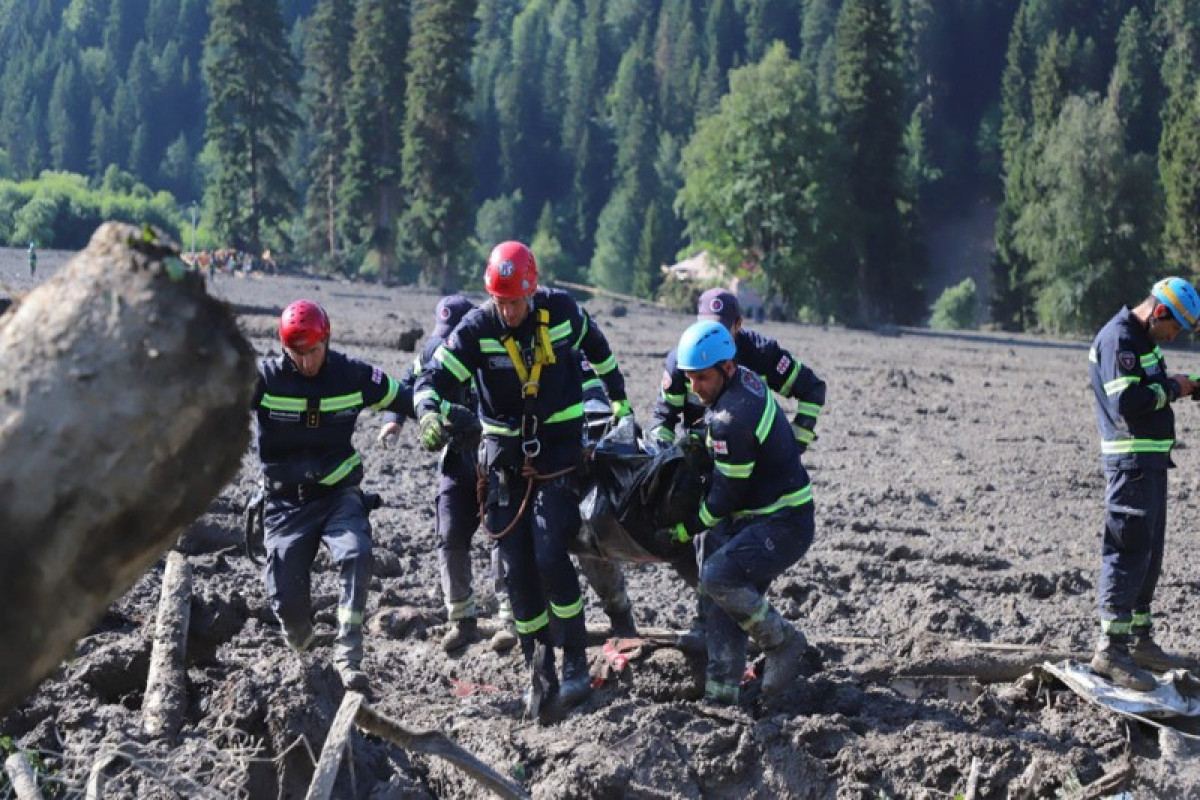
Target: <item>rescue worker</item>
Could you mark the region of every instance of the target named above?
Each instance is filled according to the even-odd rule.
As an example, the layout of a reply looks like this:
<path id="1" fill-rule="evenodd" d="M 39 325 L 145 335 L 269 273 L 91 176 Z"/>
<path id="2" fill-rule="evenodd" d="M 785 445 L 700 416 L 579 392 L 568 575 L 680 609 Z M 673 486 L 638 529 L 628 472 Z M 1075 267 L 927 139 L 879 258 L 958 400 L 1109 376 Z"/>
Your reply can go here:
<path id="1" fill-rule="evenodd" d="M 360 666 L 363 654 L 362 626 L 371 568 L 371 528 L 360 485 L 363 474 L 361 458 L 350 442 L 360 412 L 367 408 L 411 414 L 412 395 L 384 371 L 330 349 L 330 319 L 320 304 L 299 299 L 285 308 L 278 323 L 283 355 L 262 360 L 252 405 L 257 415 L 257 441 L 266 497 L 264 518 L 266 558 L 265 581 L 272 609 L 281 621 L 287 643 L 299 653 L 307 649 L 313 640 L 309 573 L 319 545 L 324 542 L 340 571 L 341 592 L 338 606 L 334 664 L 347 690 L 364 691 L 369 683 Z"/>
<path id="2" fill-rule="evenodd" d="M 472 446 L 462 447 L 449 442 L 442 450 L 439 460 L 440 476 L 436 504 L 436 523 L 440 579 L 449 627 L 441 643 L 445 651 L 454 652 L 478 639 L 477 603 L 474 592 L 470 548 L 472 538 L 479 523 L 479 507 L 476 490 L 476 449 Z M 433 359 L 434 354 L 466 314 L 476 306 L 467 298 L 457 294 L 441 298 L 436 306 L 434 328 L 400 382 L 412 392 L 418 377 Z M 499 652 L 506 651 L 516 644 L 516 637 L 511 625 L 511 609 L 505 592 L 498 592 L 501 598 L 500 613 L 502 624 L 492 638 L 491 646 Z M 433 396 L 470 409 L 477 409 L 478 402 L 472 381 L 455 385 L 446 397 Z M 380 441 L 393 441 L 397 436 L 404 418 L 388 412 L 379 435 Z M 493 572 L 499 568 L 498 558 L 493 557 Z"/>
<path id="3" fill-rule="evenodd" d="M 768 387 L 757 374 L 736 362 L 738 350 L 730 330 L 717 321 L 704 320 L 693 323 L 680 338 L 676 361 L 700 402 L 707 408 L 705 442 L 714 463 L 707 494 L 693 517 L 676 525 L 671 533 L 679 542 L 695 541 L 700 567 L 700 591 L 707 652 L 705 700 L 717 704 L 737 704 L 745 665 L 747 638 L 753 639 L 766 655 L 762 688 L 764 696 L 780 693 L 796 678 L 806 646 L 806 638 L 769 605 L 765 595 L 770 582 L 803 556 L 814 538 L 814 518 L 811 484 L 801 461 L 801 447 Z"/>
<path id="4" fill-rule="evenodd" d="M 737 297 L 726 289 L 716 288 L 705 291 L 699 298 L 697 319 L 718 321 L 730 331 L 736 346 L 735 363 L 746 367 L 764 379 L 772 391 L 784 397 L 797 398 L 797 409 L 792 419 L 792 430 L 802 453 L 816 437 L 814 429 L 825 401 L 826 385 L 811 369 L 797 360 L 775 340 L 744 326 Z M 696 429 L 703 423 L 704 407 L 688 390 L 684 375 L 677 362 L 677 351 L 673 350 L 665 358 L 660 393 L 653 414 L 649 435 L 651 440 L 665 448 L 676 441 L 676 426 L 682 421 L 685 432 Z"/>
<path id="5" fill-rule="evenodd" d="M 1182 331 L 1195 330 L 1200 313 L 1200 297 L 1190 283 L 1176 276 L 1155 282 L 1149 296 L 1133 308 L 1123 307 L 1099 331 L 1089 352 L 1089 373 L 1101 445 L 1102 463 L 1107 482 L 1098 599 L 1101 633 L 1091 665 L 1094 671 L 1123 686 L 1142 691 L 1153 689 L 1156 681 L 1148 670 L 1162 671 L 1181 666 L 1177 659 L 1165 653 L 1152 637 L 1151 607 L 1161 568 L 1166 526 L 1167 470 L 1174 466 L 1169 455 L 1176 439 L 1172 402 L 1192 395 L 1198 386 L 1186 374 L 1169 375 L 1159 344 L 1172 342 Z"/>
<path id="6" fill-rule="evenodd" d="M 28 261 L 30 277 L 35 277 L 38 258 L 34 241 L 30 241 L 28 248 Z"/>
<path id="7" fill-rule="evenodd" d="M 416 391 L 422 445 L 433 451 L 446 441 L 447 414 L 438 401 L 457 385 L 476 378 L 484 436 L 481 454 L 486 477 L 485 528 L 498 538 L 517 630 L 525 659 L 547 684 L 546 700 L 556 695 L 562 708 L 579 703 L 590 693 L 583 595 L 566 546 L 581 525 L 574 471 L 582 456 L 583 408 L 580 363 L 573 350 L 582 350 L 604 383 L 616 418 L 632 415 L 620 372 L 603 333 L 567 293 L 538 287 L 536 258 L 526 245 L 509 240 L 494 247 L 487 262 L 484 283 L 491 300 L 467 315 L 434 356 L 433 363 L 417 378 Z M 561 682 L 554 671 L 554 647 L 563 650 Z M 535 712 L 539 697 L 533 691 L 526 693 L 526 711 Z M 545 661 L 533 665 L 535 644 L 544 645 Z"/>

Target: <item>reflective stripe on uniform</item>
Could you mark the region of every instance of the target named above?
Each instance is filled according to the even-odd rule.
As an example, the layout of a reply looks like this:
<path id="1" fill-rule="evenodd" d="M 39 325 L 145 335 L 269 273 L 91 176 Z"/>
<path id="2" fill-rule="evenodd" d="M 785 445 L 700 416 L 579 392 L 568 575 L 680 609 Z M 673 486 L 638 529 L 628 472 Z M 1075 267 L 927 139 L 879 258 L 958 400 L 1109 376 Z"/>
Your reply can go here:
<path id="1" fill-rule="evenodd" d="M 798 414 L 816 419 L 820 414 L 824 407 L 816 403 L 804 402 L 797 403 L 796 410 Z"/>
<path id="2" fill-rule="evenodd" d="M 264 394 L 260 402 L 261 406 L 269 410 L 292 412 L 304 412 L 307 408 L 307 400 L 303 398 L 280 396 L 268 394 Z"/>
<path id="3" fill-rule="evenodd" d="M 714 465 L 718 472 L 723 475 L 732 478 L 749 478 L 754 468 L 756 462 L 736 463 L 729 463 L 718 460 L 714 460 Z"/>
<path id="4" fill-rule="evenodd" d="M 799 374 L 801 367 L 801 363 L 798 361 L 793 361 L 793 367 L 789 375 L 780 389 L 779 393 L 785 396 L 789 396 L 790 391 L 795 381 Z"/>
<path id="5" fill-rule="evenodd" d="M 785 508 L 802 506 L 812 501 L 812 486 L 810 484 L 782 496 L 772 503 L 766 506 L 754 509 L 735 511 L 732 516 L 736 518 L 753 515 L 766 515 Z"/>
<path id="6" fill-rule="evenodd" d="M 363 612 L 344 606 L 339 606 L 337 610 L 337 620 L 340 625 L 362 625 L 363 621 Z"/>
<path id="7" fill-rule="evenodd" d="M 581 385 L 584 392 L 591 390 L 604 390 L 603 382 L 598 378 L 592 378 L 587 380 Z"/>
<path id="8" fill-rule="evenodd" d="M 452 621 L 474 618 L 476 616 L 475 599 L 473 593 L 462 600 L 455 602 L 450 602 L 446 603 L 448 621 Z"/>
<path id="9" fill-rule="evenodd" d="M 1142 453 L 1169 453 L 1174 443 L 1173 439 L 1160 440 L 1131 438 L 1118 440 L 1102 441 L 1101 446 L 1102 454 L 1111 455 Z"/>
<path id="10" fill-rule="evenodd" d="M 520 436 L 519 430 L 484 420 L 481 420 L 482 432 L 486 435 L 513 437 Z"/>
<path id="11" fill-rule="evenodd" d="M 680 408 L 684 407 L 686 399 L 686 393 L 674 394 L 662 392 L 661 396 L 667 404 L 673 407 Z"/>
<path id="12" fill-rule="evenodd" d="M 1162 358 L 1162 353 L 1160 347 L 1156 346 L 1151 352 L 1141 355 L 1139 358 L 1140 365 L 1145 369 L 1149 369 L 1155 367 Z"/>
<path id="13" fill-rule="evenodd" d="M 547 611 L 543 611 L 537 616 L 529 620 L 514 619 L 514 626 L 519 634 L 533 634 L 547 627 L 549 623 L 549 615 Z"/>
<path id="14" fill-rule="evenodd" d="M 599 363 L 593 363 L 592 366 L 597 375 L 603 376 L 613 371 L 617 366 L 615 355 L 611 355 Z"/>
<path id="15" fill-rule="evenodd" d="M 1089 348 L 1088 357 L 1089 362 L 1094 363 L 1099 363 L 1098 356 L 1096 350 L 1094 346 Z"/>
<path id="16" fill-rule="evenodd" d="M 738 623 L 744 631 L 751 632 L 755 625 L 765 619 L 770 609 L 769 603 L 764 595 L 756 609 L 746 618 Z"/>
<path id="17" fill-rule="evenodd" d="M 569 336 L 572 328 L 569 320 L 561 323 L 549 329 L 549 335 L 552 342 L 556 342 Z"/>
<path id="18" fill-rule="evenodd" d="M 816 437 L 815 433 L 811 430 L 798 425 L 794 425 L 793 428 L 794 435 L 797 441 L 806 445 L 812 443 Z"/>
<path id="19" fill-rule="evenodd" d="M 764 442 L 768 435 L 775 418 L 776 412 L 776 405 L 773 398 L 768 394 L 766 397 L 766 405 L 755 431 L 755 435 L 760 444 Z"/>
<path id="20" fill-rule="evenodd" d="M 349 394 L 332 397 L 324 397 L 319 399 L 319 408 L 321 412 L 330 412 L 339 411 L 358 406 L 363 404 L 362 392 L 355 392 Z"/>
<path id="21" fill-rule="evenodd" d="M 589 329 L 589 318 L 585 313 L 582 317 L 582 323 L 580 332 L 572 346 L 575 349 L 579 349 L 582 341 Z"/>
<path id="22" fill-rule="evenodd" d="M 1150 384 L 1149 388 L 1156 394 L 1156 400 L 1155 411 L 1160 410 L 1166 406 L 1168 402 L 1167 392 L 1161 384 L 1156 383 Z"/>
<path id="23" fill-rule="evenodd" d="M 482 353 L 487 354 L 506 354 L 506 350 L 499 340 L 491 338 L 481 338 L 479 341 L 479 346 Z"/>
<path id="24" fill-rule="evenodd" d="M 584 415 L 584 407 L 582 401 L 552 414 L 544 420 L 544 424 L 552 424 L 582 418 Z"/>
<path id="25" fill-rule="evenodd" d="M 470 372 L 454 354 L 443 345 L 439 345 L 434 354 L 433 359 L 439 362 L 451 372 L 459 381 L 464 382 L 470 378 Z"/>
<path id="26" fill-rule="evenodd" d="M 1140 383 L 1140 377 L 1136 376 L 1123 376 L 1104 383 L 1104 390 L 1107 396 L 1112 396 L 1119 393 L 1130 386 Z"/>
<path id="27" fill-rule="evenodd" d="M 1148 612 L 1135 612 L 1132 614 L 1131 625 L 1132 627 L 1143 628 L 1150 627 L 1152 623 L 1152 613 Z"/>
<path id="28" fill-rule="evenodd" d="M 1105 620 L 1101 619 L 1101 629 L 1104 634 L 1109 635 L 1129 635 L 1132 625 L 1129 620 Z"/>
<path id="29" fill-rule="evenodd" d="M 551 610 L 556 617 L 560 619 L 570 619 L 578 616 L 583 613 L 584 605 L 583 595 L 581 595 L 577 600 L 569 604 L 560 606 L 552 602 L 550 604 Z"/>
<path id="30" fill-rule="evenodd" d="M 340 464 L 337 468 L 327 475 L 319 480 L 319 483 L 326 486 L 331 486 L 336 484 L 361 464 L 361 458 L 358 453 L 354 453 Z"/>
<path id="31" fill-rule="evenodd" d="M 382 399 L 370 407 L 375 410 L 381 409 L 391 404 L 399 392 L 400 386 L 399 382 L 388 375 L 388 387 L 387 391 Z"/>
<path id="32" fill-rule="evenodd" d="M 720 521 L 721 517 L 717 517 L 711 514 L 707 506 L 706 502 L 702 502 L 698 515 L 701 522 L 705 528 L 711 528 Z"/>

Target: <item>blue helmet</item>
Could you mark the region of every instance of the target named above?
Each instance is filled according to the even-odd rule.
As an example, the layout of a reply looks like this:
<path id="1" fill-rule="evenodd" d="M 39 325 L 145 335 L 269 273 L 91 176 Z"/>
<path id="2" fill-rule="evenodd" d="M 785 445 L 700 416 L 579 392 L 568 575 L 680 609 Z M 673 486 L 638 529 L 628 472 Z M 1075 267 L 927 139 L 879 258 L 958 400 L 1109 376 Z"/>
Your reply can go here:
<path id="1" fill-rule="evenodd" d="M 736 353 L 736 346 L 729 330 L 719 322 L 711 320 L 701 320 L 692 324 L 681 336 L 677 349 L 677 368 L 686 371 L 696 371 L 708 368 L 735 357 Z"/>
<path id="2" fill-rule="evenodd" d="M 1200 296 L 1190 282 L 1178 277 L 1169 277 L 1155 283 L 1152 289 L 1153 297 L 1170 310 L 1174 318 L 1186 332 L 1195 330 L 1200 314 Z"/>

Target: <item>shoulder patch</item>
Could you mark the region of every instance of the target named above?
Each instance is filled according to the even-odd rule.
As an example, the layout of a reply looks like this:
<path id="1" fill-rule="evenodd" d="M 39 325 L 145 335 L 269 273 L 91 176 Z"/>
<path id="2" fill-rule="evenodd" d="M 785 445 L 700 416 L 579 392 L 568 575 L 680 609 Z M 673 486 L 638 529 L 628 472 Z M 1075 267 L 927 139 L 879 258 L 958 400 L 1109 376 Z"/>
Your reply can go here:
<path id="1" fill-rule="evenodd" d="M 778 362 L 775 369 L 779 375 L 785 375 L 792 362 L 788 355 L 783 355 Z"/>
<path id="2" fill-rule="evenodd" d="M 383 375 L 382 370 L 378 367 L 373 367 L 372 372 L 371 379 L 373 383 L 378 384 L 382 384 Z"/>
<path id="3" fill-rule="evenodd" d="M 1138 365 L 1138 359 L 1135 353 L 1131 351 L 1123 350 L 1118 352 L 1117 357 L 1117 364 L 1124 370 L 1132 370 Z"/>
<path id="4" fill-rule="evenodd" d="M 764 386 L 759 376 L 748 370 L 743 373 L 742 382 L 749 392 L 756 396 L 760 397 L 764 396 L 765 392 Z"/>
<path id="5" fill-rule="evenodd" d="M 711 441 L 712 447 L 714 453 L 720 455 L 728 455 L 728 448 L 726 440 L 715 439 Z"/>

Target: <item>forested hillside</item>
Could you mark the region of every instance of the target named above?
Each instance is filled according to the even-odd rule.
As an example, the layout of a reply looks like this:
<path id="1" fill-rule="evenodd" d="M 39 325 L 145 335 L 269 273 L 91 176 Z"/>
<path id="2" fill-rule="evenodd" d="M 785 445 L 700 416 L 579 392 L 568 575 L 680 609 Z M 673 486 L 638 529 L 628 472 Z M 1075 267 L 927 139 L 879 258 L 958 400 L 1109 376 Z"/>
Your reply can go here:
<path id="1" fill-rule="evenodd" d="M 989 318 L 1007 327 L 1083 331 L 1170 267 L 1189 273 L 1200 266 L 1200 107 L 1197 102 L 1199 0 L 281 0 L 0 0 L 0 240 L 77 247 L 80 225 L 65 218 L 101 212 L 77 199 L 86 188 L 101 208 L 163 207 L 167 226 L 190 231 L 189 204 L 197 203 L 202 243 L 276 252 L 324 268 L 453 286 L 495 240 L 517 237 L 531 241 L 547 273 L 650 297 L 660 290 L 660 265 L 705 248 L 808 318 L 874 323 L 923 321 L 929 231 L 983 201 L 998 205 Z M 87 176 L 86 186 L 64 176 L 37 180 L 47 169 Z"/>

